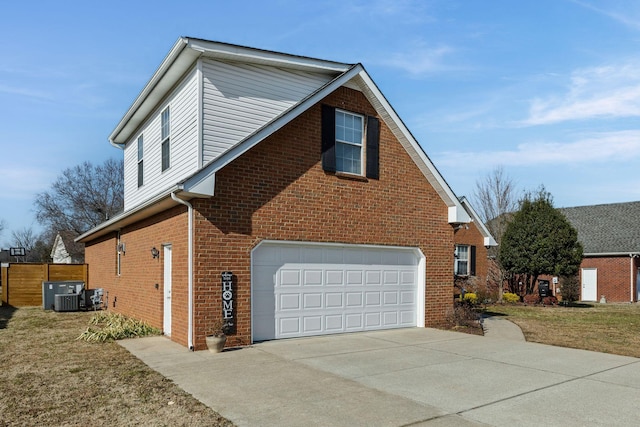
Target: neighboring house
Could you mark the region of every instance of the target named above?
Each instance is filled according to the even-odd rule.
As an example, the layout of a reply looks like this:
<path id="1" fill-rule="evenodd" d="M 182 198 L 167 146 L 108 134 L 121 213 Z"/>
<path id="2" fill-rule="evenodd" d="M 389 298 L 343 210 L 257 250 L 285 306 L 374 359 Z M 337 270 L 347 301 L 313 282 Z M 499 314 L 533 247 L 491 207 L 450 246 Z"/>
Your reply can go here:
<path id="1" fill-rule="evenodd" d="M 578 240 L 583 244 L 584 256 L 580 271 L 580 281 L 582 290 L 581 301 L 598 301 L 604 296 L 607 302 L 638 302 L 638 279 L 640 272 L 640 228 L 637 223 L 640 216 L 640 202 L 630 202 L 566 208 L 559 209 L 578 232 Z"/>
<path id="2" fill-rule="evenodd" d="M 487 288 L 488 282 L 487 278 L 489 271 L 488 249 L 497 245 L 497 243 L 470 204 L 466 197 L 461 197 L 460 202 L 471 219 L 470 223 L 457 225 L 454 229 L 454 241 L 455 245 L 454 256 L 454 265 L 455 285 L 454 294 L 458 295 L 463 289 L 468 292 L 478 292 L 487 296 L 493 292 Z"/>
<path id="3" fill-rule="evenodd" d="M 454 228 L 470 222 L 470 216 L 360 63 L 346 64 L 191 38 L 180 38 L 110 136 L 110 142 L 125 152 L 125 211 L 77 238 L 84 246 L 92 285 L 108 292 L 109 309 L 140 318 L 161 329 L 174 341 L 197 350 L 205 348 L 205 336 L 210 333 L 214 320 L 224 317 L 231 326 L 227 345 L 245 345 L 262 340 L 379 329 L 442 324 L 451 304 Z"/>
<path id="4" fill-rule="evenodd" d="M 74 264 L 80 264 L 84 263 L 84 249 L 82 244 L 75 242 L 70 232 L 58 232 L 53 243 L 51 251 L 49 255 L 53 263 Z"/>

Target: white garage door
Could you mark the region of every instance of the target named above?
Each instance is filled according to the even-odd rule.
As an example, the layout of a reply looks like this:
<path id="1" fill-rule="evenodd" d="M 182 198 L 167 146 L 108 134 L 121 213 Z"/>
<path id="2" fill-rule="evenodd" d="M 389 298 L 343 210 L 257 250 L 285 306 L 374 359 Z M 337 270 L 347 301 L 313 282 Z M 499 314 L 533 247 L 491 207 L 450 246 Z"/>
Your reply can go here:
<path id="1" fill-rule="evenodd" d="M 361 246 L 352 245 L 308 244 L 277 242 L 263 242 L 252 252 L 252 320 L 254 341 L 273 339 L 392 328 L 411 327 L 424 323 L 424 288 L 417 285 L 425 281 L 419 269 L 424 269 L 423 256 L 417 249 Z"/>

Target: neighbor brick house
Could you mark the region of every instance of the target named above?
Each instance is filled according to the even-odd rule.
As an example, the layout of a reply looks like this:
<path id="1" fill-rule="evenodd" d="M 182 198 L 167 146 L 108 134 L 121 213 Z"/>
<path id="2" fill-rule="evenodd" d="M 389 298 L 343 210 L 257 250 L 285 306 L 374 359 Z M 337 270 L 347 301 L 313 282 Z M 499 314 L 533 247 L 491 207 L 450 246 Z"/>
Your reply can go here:
<path id="1" fill-rule="evenodd" d="M 584 256 L 580 269 L 581 301 L 599 301 L 604 295 L 606 302 L 638 302 L 638 277 L 640 273 L 640 228 L 637 220 L 640 216 L 640 202 L 631 202 L 564 208 L 559 209 L 578 232 L 578 240 L 583 244 Z"/>
<path id="2" fill-rule="evenodd" d="M 460 202 L 471 219 L 469 223 L 457 225 L 454 229 L 454 242 L 455 246 L 454 257 L 454 266 L 455 284 L 454 295 L 458 295 L 463 289 L 468 292 L 480 293 L 486 297 L 496 292 L 492 289 L 488 289 L 489 260 L 488 256 L 489 248 L 497 246 L 497 243 L 477 214 L 466 197 L 461 197 Z"/>
<path id="3" fill-rule="evenodd" d="M 109 309 L 140 318 L 162 329 L 173 340 L 192 349 L 202 349 L 216 319 L 224 317 L 231 327 L 228 345 L 245 345 L 261 340 L 366 330 L 441 324 L 451 303 L 454 229 L 471 221 L 468 213 L 361 65 L 339 63 L 190 38 L 180 38 L 110 136 L 110 142 L 125 153 L 125 211 L 77 238 L 84 245 L 92 286 L 105 288 Z"/>

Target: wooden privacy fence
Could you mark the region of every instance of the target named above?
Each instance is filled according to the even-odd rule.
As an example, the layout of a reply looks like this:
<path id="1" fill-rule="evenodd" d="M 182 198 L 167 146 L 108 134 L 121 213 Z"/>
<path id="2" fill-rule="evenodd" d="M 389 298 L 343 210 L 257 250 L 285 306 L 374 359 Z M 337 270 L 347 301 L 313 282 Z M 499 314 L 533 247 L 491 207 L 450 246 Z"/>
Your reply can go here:
<path id="1" fill-rule="evenodd" d="M 8 264 L 2 264 L 1 270 L 2 290 L 2 303 L 16 307 L 27 306 L 38 306 L 43 304 L 42 297 L 42 281 L 83 281 L 85 284 L 85 288 L 89 288 L 88 279 L 88 264 L 52 264 L 30 263 L 10 263 Z"/>

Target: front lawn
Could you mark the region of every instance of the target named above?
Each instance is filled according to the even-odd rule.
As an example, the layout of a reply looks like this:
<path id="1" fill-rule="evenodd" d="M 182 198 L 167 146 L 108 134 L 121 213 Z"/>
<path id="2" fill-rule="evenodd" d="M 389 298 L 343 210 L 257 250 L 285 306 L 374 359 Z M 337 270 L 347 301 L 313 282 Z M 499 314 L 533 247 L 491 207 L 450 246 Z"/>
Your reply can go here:
<path id="1" fill-rule="evenodd" d="M 561 306 L 545 306 L 496 304 L 486 307 L 487 314 L 502 315 L 520 327 L 528 341 L 635 357 L 640 357 L 640 304 L 576 304 L 567 307 Z"/>

